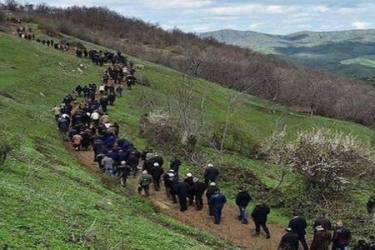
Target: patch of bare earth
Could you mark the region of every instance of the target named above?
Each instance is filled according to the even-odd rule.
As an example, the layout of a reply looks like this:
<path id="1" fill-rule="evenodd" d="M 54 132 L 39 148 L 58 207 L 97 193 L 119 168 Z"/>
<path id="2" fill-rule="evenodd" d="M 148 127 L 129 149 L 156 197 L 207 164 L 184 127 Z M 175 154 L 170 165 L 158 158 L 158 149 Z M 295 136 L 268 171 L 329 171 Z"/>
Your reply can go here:
<path id="1" fill-rule="evenodd" d="M 156 210 L 160 212 L 195 228 L 204 231 L 224 240 L 242 249 L 260 250 L 277 249 L 278 244 L 284 232 L 284 228 L 279 225 L 273 224 L 268 224 L 271 234 L 271 239 L 266 239 L 264 234 L 261 229 L 261 235 L 258 237 L 253 237 L 252 234 L 255 228 L 252 222 L 248 225 L 241 224 L 241 223 L 237 218 L 238 212 L 236 206 L 228 204 L 225 205 L 222 213 L 222 219 L 221 224 L 217 225 L 213 223 L 213 217 L 209 216 L 206 203 L 202 211 L 196 211 L 194 206 L 189 206 L 187 211 L 180 213 L 178 204 L 173 204 L 171 200 L 166 197 L 164 187 L 160 191 L 156 192 L 151 188 L 150 196 L 144 199 L 150 199 Z M 87 151 L 73 152 L 82 164 L 92 171 L 100 173 L 97 165 L 93 160 L 93 152 Z M 136 189 L 136 181 L 132 181 L 130 176 L 129 186 L 125 188 Z"/>

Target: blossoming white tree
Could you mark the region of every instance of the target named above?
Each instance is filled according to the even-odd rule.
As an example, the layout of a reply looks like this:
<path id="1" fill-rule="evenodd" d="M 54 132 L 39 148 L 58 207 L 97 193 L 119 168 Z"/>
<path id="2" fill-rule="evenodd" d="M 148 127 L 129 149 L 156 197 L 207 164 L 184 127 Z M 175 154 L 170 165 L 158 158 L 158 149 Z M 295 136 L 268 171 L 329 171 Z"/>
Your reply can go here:
<path id="1" fill-rule="evenodd" d="M 301 183 L 304 190 L 307 194 L 317 197 L 328 196 L 336 194 L 345 190 L 352 185 L 352 178 L 359 177 L 364 174 L 373 162 L 367 147 L 361 143 L 352 135 L 319 128 L 308 131 L 299 132 L 296 139 L 286 144 L 284 139 L 285 135 L 284 131 L 281 131 L 265 144 L 265 151 L 274 163 L 282 165 L 281 167 L 287 168 L 294 172 L 297 178 Z M 269 143 L 277 138 L 277 142 Z"/>

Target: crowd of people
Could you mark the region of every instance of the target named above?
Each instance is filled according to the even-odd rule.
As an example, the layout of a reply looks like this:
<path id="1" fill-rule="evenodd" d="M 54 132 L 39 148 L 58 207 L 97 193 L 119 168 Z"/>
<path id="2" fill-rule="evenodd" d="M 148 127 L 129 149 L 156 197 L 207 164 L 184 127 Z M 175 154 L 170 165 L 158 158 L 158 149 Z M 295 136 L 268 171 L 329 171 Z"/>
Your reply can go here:
<path id="1" fill-rule="evenodd" d="M 186 211 L 189 206 L 199 210 L 203 209 L 203 204 L 207 203 L 209 216 L 213 216 L 213 224 L 221 224 L 222 211 L 227 199 L 218 186 L 219 169 L 211 163 L 207 164 L 202 179 L 188 172 L 184 177 L 180 173 L 181 160 L 176 156 L 167 164 L 162 156 L 150 149 L 138 150 L 131 141 L 119 138 L 120 127 L 117 122 L 112 122 L 108 110 L 108 106 L 114 105 L 115 98 L 121 98 L 121 93 L 117 90 L 122 87 L 123 81 L 116 81 L 107 69 L 101 77 L 102 85 L 98 87 L 93 83 L 83 86 L 78 85 L 73 92 L 65 95 L 61 103 L 52 108 L 58 128 L 62 133 L 65 140 L 70 142 L 75 151 L 92 149 L 94 153 L 94 161 L 98 163 L 98 168 L 104 173 L 119 180 L 120 185 L 126 187 L 128 177 L 138 178 L 138 193 L 148 197 L 152 187 L 156 193 L 161 190 L 161 182 L 164 183 L 165 196 L 173 203 L 178 204 L 181 212 Z M 314 236 L 309 249 L 328 249 L 332 242 L 332 250 L 347 250 L 351 239 L 351 232 L 339 221 L 331 234 L 332 227 L 330 221 L 322 215 L 314 223 Z M 297 250 L 300 244 L 304 250 L 309 248 L 305 238 L 307 225 L 306 219 L 296 213 L 290 221 L 285 234 L 281 239 L 278 250 Z M 272 237 L 266 223 L 271 209 L 263 200 L 258 200 L 251 213 L 251 218 L 255 223 L 254 237 L 260 236 L 262 228 L 266 239 Z M 247 213 L 247 208 L 252 199 L 249 193 L 243 187 L 239 187 L 235 202 L 238 207 L 238 220 L 245 224 L 249 224 Z M 114 100 L 108 101 L 108 96 L 114 96 Z M 361 241 L 361 247 L 356 249 L 366 249 Z M 375 249 L 375 242 L 370 249 Z M 168 164 L 168 171 L 164 169 Z M 128 72 L 135 72 L 129 69 Z"/>
<path id="2" fill-rule="evenodd" d="M 204 176 L 199 177 L 187 172 L 183 177 L 180 173 L 181 160 L 175 155 L 167 165 L 163 157 L 149 148 L 139 151 L 130 140 L 119 137 L 120 127 L 117 122 L 113 122 L 107 107 L 115 105 L 116 98 L 121 98 L 124 83 L 130 91 L 135 81 L 134 70 L 131 65 L 119 65 L 114 64 L 102 73 L 100 87 L 93 83 L 84 86 L 78 85 L 75 90 L 63 97 L 62 102 L 52 108 L 58 130 L 62 133 L 64 140 L 70 142 L 74 150 L 79 151 L 93 150 L 93 159 L 98 165 L 99 170 L 119 181 L 120 186 L 127 187 L 127 181 L 129 177 L 137 178 L 138 184 L 137 190 L 140 195 L 149 196 L 151 187 L 156 192 L 163 190 L 160 183 L 164 183 L 165 196 L 173 203 L 178 204 L 181 212 L 185 211 L 190 207 L 198 211 L 203 209 L 205 202 L 208 207 L 208 214 L 213 217 L 213 224 L 220 224 L 223 208 L 227 201 L 227 197 L 220 191 L 218 177 L 220 173 L 219 169 L 210 163 L 205 166 Z M 310 250 L 348 250 L 351 239 L 351 231 L 343 225 L 342 221 L 338 221 L 334 229 L 329 219 L 322 215 L 316 219 L 314 226 L 314 235 L 310 245 Z M 309 249 L 306 239 L 307 222 L 301 215 L 295 213 L 279 243 L 278 250 L 298 250 L 300 245 L 305 250 Z M 262 228 L 266 239 L 271 239 L 271 234 L 266 222 L 272 209 L 263 201 L 258 199 L 250 214 L 255 226 L 253 237 L 260 237 Z M 249 224 L 247 208 L 253 198 L 243 187 L 239 187 L 235 200 L 238 210 L 237 217 L 240 223 Z M 375 238 L 371 244 L 361 241 L 356 245 L 356 250 L 375 249 Z"/>

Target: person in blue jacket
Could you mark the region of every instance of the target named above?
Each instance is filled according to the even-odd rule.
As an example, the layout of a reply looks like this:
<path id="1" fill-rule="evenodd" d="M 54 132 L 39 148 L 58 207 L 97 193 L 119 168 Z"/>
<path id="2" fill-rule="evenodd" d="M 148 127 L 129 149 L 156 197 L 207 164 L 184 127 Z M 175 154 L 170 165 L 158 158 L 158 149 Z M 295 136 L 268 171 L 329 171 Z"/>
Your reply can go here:
<path id="1" fill-rule="evenodd" d="M 221 220 L 222 208 L 223 210 L 224 205 L 226 202 L 227 201 L 225 196 L 222 194 L 221 194 L 219 190 L 216 190 L 213 195 L 210 196 L 209 201 L 213 208 L 214 222 L 216 224 L 220 224 Z"/>

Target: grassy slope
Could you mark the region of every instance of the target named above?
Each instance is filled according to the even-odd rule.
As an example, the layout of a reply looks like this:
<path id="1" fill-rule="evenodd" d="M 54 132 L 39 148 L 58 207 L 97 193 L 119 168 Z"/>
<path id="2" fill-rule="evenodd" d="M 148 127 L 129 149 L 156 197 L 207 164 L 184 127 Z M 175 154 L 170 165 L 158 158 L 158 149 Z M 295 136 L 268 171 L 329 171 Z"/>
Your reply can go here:
<path id="1" fill-rule="evenodd" d="M 98 79 L 99 68 L 89 66 L 85 74 L 79 73 L 76 68 L 81 61 L 77 58 L 33 42 L 22 40 L 0 33 L 0 76 L 1 80 L 0 91 L 0 111 L 3 118 L 0 122 L 0 127 L 10 135 L 22 134 L 22 145 L 20 151 L 11 153 L 7 162 L 0 170 L 0 228 L 0 244 L 7 244 L 13 249 L 80 249 L 166 249 L 166 243 L 169 249 L 211 249 L 210 245 L 219 249 L 231 247 L 217 239 L 158 214 L 142 199 L 132 195 L 125 197 L 124 191 L 113 188 L 109 189 L 104 186 L 99 177 L 80 166 L 68 151 L 58 134 L 50 111 L 53 105 L 57 103 L 79 83 L 87 83 Z M 73 235 L 77 242 L 70 241 Z"/>
<path id="2" fill-rule="evenodd" d="M 1 168 L 0 202 L 2 218 L 0 218 L 0 241 L 16 247 L 33 248 L 48 246 L 64 249 L 70 249 L 74 247 L 116 248 L 163 249 L 161 242 L 170 242 L 170 250 L 183 246 L 187 249 L 205 249 L 201 242 L 182 235 L 177 231 L 184 230 L 199 240 L 208 240 L 212 245 L 224 247 L 220 242 L 209 236 L 185 227 L 176 222 L 171 222 L 161 215 L 153 213 L 151 208 L 142 200 L 132 196 L 124 198 L 123 194 L 116 193 L 102 186 L 97 177 L 81 167 L 69 154 L 57 134 L 50 109 L 78 84 L 97 83 L 102 69 L 92 65 L 86 60 L 81 60 L 42 45 L 0 34 L 0 78 L 2 82 L 0 86 L 0 93 L 9 93 L 13 98 L 0 97 L 1 115 L 8 118 L 0 121 L 0 126 L 11 134 L 20 133 L 24 135 L 21 151 L 13 153 L 6 165 Z M 309 118 L 300 114 L 291 113 L 283 107 L 273 105 L 250 96 L 241 94 L 230 117 L 231 122 L 245 124 L 249 134 L 258 140 L 264 139 L 274 128 L 277 120 L 279 125 L 286 125 L 291 136 L 298 130 L 321 126 L 353 133 L 366 142 L 370 142 L 372 131 L 360 125 L 314 116 Z M 144 63 L 146 66 L 141 75 L 147 77 L 152 83 L 150 87 L 137 86 L 131 91 L 125 93 L 125 97 L 109 110 L 112 118 L 120 123 L 122 134 L 133 141 L 141 149 L 148 143 L 137 135 L 139 116 L 149 109 L 140 99 L 144 96 L 160 105 L 164 104 L 169 95 L 185 78 L 176 72 L 154 64 Z M 224 121 L 229 98 L 235 92 L 201 80 L 196 80 L 196 91 L 205 104 L 206 115 L 209 120 Z M 233 158 L 245 167 L 249 167 L 264 181 L 271 186 L 276 184 L 275 176 L 272 172 L 264 173 L 264 167 L 261 163 L 237 156 L 223 156 L 227 158 Z M 68 241 L 70 232 L 82 237 L 82 243 L 76 244 Z M 83 75 L 75 69 L 82 62 L 89 67 Z M 146 207 L 144 213 L 137 212 L 139 207 Z M 161 226 L 161 224 L 169 224 L 169 229 Z M 149 239 L 160 238 L 154 242 Z"/>

